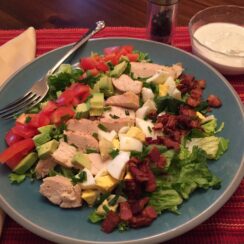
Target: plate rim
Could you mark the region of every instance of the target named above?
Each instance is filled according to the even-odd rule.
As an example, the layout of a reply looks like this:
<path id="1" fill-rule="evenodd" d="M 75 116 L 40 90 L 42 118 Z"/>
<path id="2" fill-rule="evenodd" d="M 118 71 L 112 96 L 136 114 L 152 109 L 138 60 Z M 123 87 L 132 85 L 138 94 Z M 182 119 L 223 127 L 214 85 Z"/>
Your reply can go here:
<path id="1" fill-rule="evenodd" d="M 45 239 L 61 243 L 67 243 L 67 242 L 76 244 L 85 243 L 89 244 L 93 243 L 106 244 L 116 244 L 120 243 L 129 244 L 154 242 L 163 242 L 183 234 L 197 226 L 206 220 L 219 210 L 230 198 L 239 186 L 244 176 L 244 152 L 239 167 L 234 177 L 225 190 L 212 204 L 198 215 L 176 228 L 158 234 L 143 238 L 125 241 L 95 241 L 83 240 L 71 237 L 68 237 L 48 230 L 30 221 L 20 214 L 6 202 L 0 193 L 0 205 L 6 213 L 23 227 L 37 235 Z M 100 38 L 93 38 L 88 41 L 91 42 L 95 42 L 103 40 L 131 40 L 165 46 L 176 50 L 198 60 L 206 66 L 220 78 L 228 88 L 234 97 L 240 110 L 243 121 L 244 119 L 244 107 L 238 94 L 232 86 L 222 74 L 205 61 L 191 53 L 177 47 L 162 43 L 146 39 L 126 37 L 102 37 Z M 62 49 L 74 45 L 72 43 L 54 49 L 39 56 L 23 66 L 9 77 L 0 88 L 0 93 L 7 88 L 8 83 L 20 72 L 33 63 L 38 62 L 38 60 L 45 56 Z"/>

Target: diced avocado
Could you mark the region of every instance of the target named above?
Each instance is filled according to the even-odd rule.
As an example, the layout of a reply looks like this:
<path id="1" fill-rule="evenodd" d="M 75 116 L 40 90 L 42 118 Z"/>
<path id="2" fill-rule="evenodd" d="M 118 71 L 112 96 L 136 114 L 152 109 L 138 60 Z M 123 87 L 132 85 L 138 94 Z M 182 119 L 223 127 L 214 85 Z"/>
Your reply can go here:
<path id="1" fill-rule="evenodd" d="M 33 152 L 30 153 L 22 159 L 19 163 L 19 164 L 12 170 L 18 174 L 23 174 L 32 167 L 35 162 L 37 161 L 38 157 L 37 153 Z"/>
<path id="2" fill-rule="evenodd" d="M 114 88 L 112 82 L 112 78 L 107 76 L 108 75 L 103 75 L 97 82 L 94 86 L 93 89 L 93 93 L 103 93 L 105 97 L 108 97 L 114 94 Z"/>
<path id="3" fill-rule="evenodd" d="M 80 168 L 85 168 L 90 169 L 91 167 L 91 161 L 88 156 L 89 155 L 80 152 L 76 152 L 76 154 L 74 156 L 72 160 L 72 164 L 75 166 L 76 166 Z"/>
<path id="4" fill-rule="evenodd" d="M 59 142 L 55 140 L 52 140 L 38 147 L 37 148 L 38 155 L 41 159 L 45 159 L 56 150 L 59 144 Z"/>
<path id="5" fill-rule="evenodd" d="M 102 115 L 104 110 L 102 109 L 91 109 L 89 112 L 90 116 L 101 116 Z"/>
<path id="6" fill-rule="evenodd" d="M 125 61 L 122 62 L 116 65 L 112 71 L 110 73 L 111 76 L 114 77 L 118 77 L 126 70 L 127 66 L 128 63 Z"/>
<path id="7" fill-rule="evenodd" d="M 39 126 L 38 131 L 41 133 L 45 133 L 49 134 L 56 128 L 55 125 L 48 125 L 40 127 Z"/>
<path id="8" fill-rule="evenodd" d="M 78 119 L 83 118 L 87 118 L 89 114 L 89 111 L 90 107 L 89 103 L 82 103 L 78 105 L 77 106 L 75 110 L 76 112 L 76 116 L 74 116 Z"/>
<path id="9" fill-rule="evenodd" d="M 33 137 L 34 142 L 36 146 L 39 146 L 51 140 L 51 137 L 49 133 L 42 133 L 40 134 L 39 134 Z"/>
<path id="10" fill-rule="evenodd" d="M 102 93 L 94 93 L 92 98 L 90 99 L 90 103 L 91 109 L 100 109 L 104 108 L 104 94 Z"/>

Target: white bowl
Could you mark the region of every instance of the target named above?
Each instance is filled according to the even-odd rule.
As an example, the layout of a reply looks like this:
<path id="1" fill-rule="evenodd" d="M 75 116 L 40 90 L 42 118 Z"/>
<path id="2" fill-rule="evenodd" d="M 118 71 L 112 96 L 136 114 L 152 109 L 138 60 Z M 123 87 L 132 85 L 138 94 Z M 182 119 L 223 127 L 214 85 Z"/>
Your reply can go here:
<path id="1" fill-rule="evenodd" d="M 229 54 L 219 51 L 213 49 L 199 41 L 193 34 L 201 27 L 208 24 L 213 23 L 225 23 L 238 25 L 243 28 L 244 22 L 244 7 L 242 7 L 231 5 L 219 5 L 221 6 L 216 6 L 205 9 L 195 14 L 191 19 L 189 23 L 189 29 L 193 53 L 200 57 L 206 61 L 217 69 L 223 74 L 232 75 L 244 74 L 244 56 L 238 55 Z"/>

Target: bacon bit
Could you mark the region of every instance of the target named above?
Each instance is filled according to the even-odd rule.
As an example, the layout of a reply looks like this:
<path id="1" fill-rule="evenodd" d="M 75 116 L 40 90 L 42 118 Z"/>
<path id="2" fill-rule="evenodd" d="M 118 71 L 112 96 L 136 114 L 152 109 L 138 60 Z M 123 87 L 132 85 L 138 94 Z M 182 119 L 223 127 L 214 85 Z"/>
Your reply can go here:
<path id="1" fill-rule="evenodd" d="M 129 205 L 128 201 L 124 201 L 126 202 L 121 202 L 120 205 L 120 210 L 119 215 L 121 220 L 126 221 L 128 221 L 133 217 L 130 205 Z"/>
<path id="2" fill-rule="evenodd" d="M 163 124 L 160 122 L 156 123 L 155 122 L 153 129 L 155 130 L 159 130 L 163 128 Z"/>
<path id="3" fill-rule="evenodd" d="M 163 169 L 166 163 L 166 159 L 162 154 L 161 156 L 160 152 L 157 147 L 153 147 L 149 153 L 148 155 L 150 159 L 154 162 L 156 167 L 162 169 Z"/>
<path id="4" fill-rule="evenodd" d="M 131 219 L 129 223 L 130 227 L 135 228 L 140 228 L 145 226 L 149 226 L 153 221 L 153 219 L 140 215 L 138 216 L 133 216 L 133 218 Z"/>
<path id="5" fill-rule="evenodd" d="M 210 106 L 216 108 L 218 108 L 222 106 L 222 102 L 221 102 L 220 98 L 214 95 L 209 95 L 207 99 L 207 101 L 209 105 Z"/>
<path id="6" fill-rule="evenodd" d="M 195 99 L 199 99 L 203 96 L 202 95 L 203 92 L 201 88 L 195 88 L 191 90 L 190 95 L 190 96 Z"/>
<path id="7" fill-rule="evenodd" d="M 155 191 L 157 186 L 156 183 L 156 179 L 154 175 L 150 169 L 148 172 L 148 181 L 146 182 L 146 186 L 145 191 L 148 192 L 153 192 Z"/>
<path id="8" fill-rule="evenodd" d="M 148 197 L 144 197 L 140 199 L 135 201 L 131 201 L 129 202 L 130 204 L 131 210 L 134 216 L 135 215 L 136 215 L 142 212 L 145 207 L 148 203 L 149 202 L 149 198 Z"/>
<path id="9" fill-rule="evenodd" d="M 177 142 L 169 138 L 165 137 L 161 137 L 160 139 L 163 144 L 169 149 L 172 149 L 179 150 L 180 146 L 179 142 Z"/>
<path id="10" fill-rule="evenodd" d="M 196 111 L 191 108 L 187 106 L 182 106 L 184 105 L 180 106 L 180 112 L 179 110 L 180 115 L 183 115 L 191 117 L 195 117 L 196 115 Z"/>
<path id="11" fill-rule="evenodd" d="M 148 155 L 152 161 L 156 163 L 156 162 L 160 160 L 161 155 L 160 152 L 157 147 L 154 146 L 150 151 Z"/>
<path id="12" fill-rule="evenodd" d="M 120 221 L 120 218 L 118 214 L 112 211 L 109 211 L 104 221 L 103 220 L 101 227 L 103 232 L 104 231 L 106 233 L 111 233 L 118 225 Z"/>
<path id="13" fill-rule="evenodd" d="M 190 96 L 191 97 L 188 97 L 186 102 L 189 106 L 193 107 L 197 107 L 200 103 L 200 98 L 194 98 Z"/>
<path id="14" fill-rule="evenodd" d="M 149 218 L 154 219 L 158 218 L 157 217 L 157 213 L 153 207 L 152 206 L 148 206 L 145 208 L 144 209 L 142 212 L 142 215 Z"/>
<path id="15" fill-rule="evenodd" d="M 133 166 L 130 164 L 130 160 L 129 162 L 129 169 L 132 175 L 136 180 L 140 182 L 144 182 L 148 181 L 148 175 L 147 173 L 142 171 L 135 166 Z"/>
<path id="16" fill-rule="evenodd" d="M 125 186 L 125 192 L 129 199 L 138 199 L 140 198 L 142 194 L 141 183 L 138 182 L 134 179 L 124 180 Z"/>
<path id="17" fill-rule="evenodd" d="M 201 123 L 200 122 L 199 120 L 191 120 L 190 123 L 190 127 L 193 128 L 200 128 Z"/>
<path id="18" fill-rule="evenodd" d="M 205 89 L 206 85 L 206 81 L 204 80 L 197 80 L 197 83 L 198 87 L 202 88 L 200 89 Z"/>

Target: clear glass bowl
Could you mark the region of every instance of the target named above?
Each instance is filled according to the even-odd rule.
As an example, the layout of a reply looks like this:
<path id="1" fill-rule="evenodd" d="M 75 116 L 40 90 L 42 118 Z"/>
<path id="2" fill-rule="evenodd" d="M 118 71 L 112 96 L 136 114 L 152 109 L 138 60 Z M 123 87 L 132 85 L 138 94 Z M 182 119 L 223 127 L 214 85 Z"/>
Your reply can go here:
<path id="1" fill-rule="evenodd" d="M 197 55 L 209 63 L 221 72 L 221 73 L 231 75 L 244 74 L 244 56 L 236 55 L 232 55 L 217 51 L 210 48 L 206 46 L 200 42 L 194 36 L 195 31 L 202 26 L 211 23 L 224 23 L 235 24 L 240 26 L 244 28 L 244 7 L 237 6 L 233 5 L 220 5 L 218 6 L 210 7 L 196 13 L 191 19 L 189 23 L 189 29 L 193 53 Z"/>

